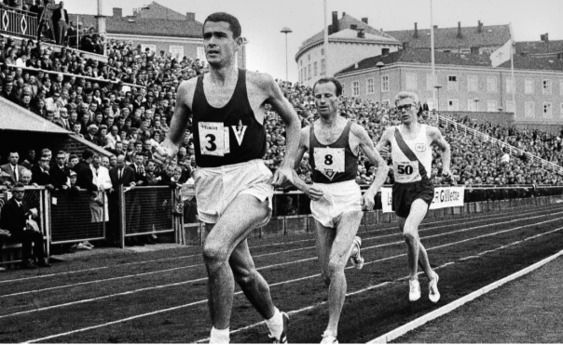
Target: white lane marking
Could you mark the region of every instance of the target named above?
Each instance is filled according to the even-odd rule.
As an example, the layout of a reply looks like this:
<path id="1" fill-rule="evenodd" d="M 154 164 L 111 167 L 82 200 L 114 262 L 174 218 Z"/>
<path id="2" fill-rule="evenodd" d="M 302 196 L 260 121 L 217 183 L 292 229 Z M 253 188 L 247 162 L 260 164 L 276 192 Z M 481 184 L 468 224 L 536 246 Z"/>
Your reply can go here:
<path id="1" fill-rule="evenodd" d="M 148 313 L 133 316 L 122 319 L 116 320 L 99 325 L 90 326 L 88 327 L 57 334 L 33 340 L 26 341 L 26 343 L 31 343 L 48 340 L 89 330 L 103 327 L 125 322 L 149 316 L 167 312 L 173 310 L 199 305 L 207 302 L 207 299 L 205 299 L 174 307 L 158 310 Z M 563 227 L 561 227 L 550 231 L 532 236 L 534 239 L 552 233 L 563 230 Z M 391 282 L 385 282 L 370 286 L 360 290 L 369 291 L 379 286 L 383 286 Z M 389 258 L 385 258 L 370 262 L 371 263 L 379 262 L 388 260 L 392 258 L 396 258 L 406 256 L 406 254 L 400 254 Z M 292 280 L 295 282 L 320 276 L 320 274 L 319 274 Z M 319 304 L 299 309 L 300 310 L 308 310 L 322 304 L 327 302 L 322 302 Z M 276 286 L 284 284 L 289 282 L 277 282 L 279 283 L 270 284 L 270 286 Z M 440 266 L 441 267 L 449 266 L 454 263 L 449 262 Z M 443 246 L 435 246 L 437 247 L 427 248 L 427 250 L 433 250 Z M 409 277 L 405 276 L 394 281 L 404 280 Z M 357 291 L 353 292 L 349 292 L 347 295 L 357 294 Z M 230 333 L 236 333 L 240 330 L 234 330 Z M 241 291 L 235 293 L 236 296 L 243 292 Z M 508 246 L 505 245 L 498 248 L 505 248 Z M 245 330 L 252 327 L 251 326 L 246 326 Z M 454 242 L 449 245 L 455 245 L 458 243 Z M 262 323 L 257 323 L 256 326 Z M 522 241 L 516 241 L 520 243 Z"/>
<path id="2" fill-rule="evenodd" d="M 203 264 L 195 264 L 192 265 L 136 274 L 83 282 L 27 291 L 4 295 L 0 295 L 1 298 L 55 290 L 64 288 L 68 288 L 123 279 L 133 278 L 146 275 L 165 273 L 176 270 L 188 268 L 193 268 L 203 266 Z M 510 221 L 494 223 L 473 227 L 428 236 L 420 237 L 423 239 L 434 238 L 486 227 L 520 221 L 519 219 L 511 219 Z M 264 266 L 259 269 L 260 271 L 267 269 L 306 262 L 316 260 L 317 256 L 308 258 Z M 363 250 L 367 250 L 389 246 L 404 244 L 404 240 L 372 246 L 367 246 L 363 247 Z M 368 240 L 385 238 L 386 237 L 395 237 L 399 234 L 391 234 L 365 238 L 364 241 Z M 439 226 L 427 228 L 419 231 L 424 232 L 450 226 L 451 225 L 446 225 L 442 226 Z M 544 217 L 543 215 L 532 217 L 527 217 L 526 220 Z M 186 281 L 185 283 L 199 282 L 201 278 L 191 281 Z M 308 249 L 315 249 L 314 245 Z M 299 248 L 297 250 L 301 250 L 304 248 Z M 535 223 L 539 225 L 543 223 Z M 261 257 L 259 255 L 254 257 Z M 505 218 L 504 216 L 499 219 Z M 289 251 L 284 251 L 285 253 Z"/>
<path id="3" fill-rule="evenodd" d="M 64 275 L 84 273 L 98 270 L 102 270 L 122 266 L 140 265 L 141 264 L 192 258 L 201 256 L 203 254 L 199 253 L 198 254 L 177 256 L 148 260 L 123 263 L 111 266 L 112 267 L 106 266 L 86 269 L 45 274 L 26 277 L 3 280 L 0 280 L 0 284 L 16 282 Z M 471 213 L 472 216 L 470 221 L 464 224 L 469 224 L 489 219 L 495 219 L 497 220 L 514 217 L 510 211 L 500 216 L 491 213 L 487 214 L 481 213 Z M 251 249 L 262 248 L 281 245 L 292 244 L 310 241 L 314 242 L 314 238 L 302 240 L 291 241 L 280 244 L 272 244 L 251 246 Z M 255 258 L 281 254 L 291 251 L 314 248 L 312 247 L 305 247 L 297 249 L 293 249 L 285 251 L 280 251 L 273 253 L 261 254 L 253 256 Z M 421 226 L 432 224 L 437 224 L 451 222 L 451 219 L 447 219 L 443 220 L 422 223 Z M 385 227 L 384 229 L 380 229 L 365 231 L 362 234 L 374 232 L 379 232 L 392 229 L 394 227 Z M 518 213 L 518 216 L 523 216 L 527 214 L 537 214 L 539 210 L 534 210 L 522 213 Z M 364 240 L 369 240 L 378 238 L 377 236 L 375 237 L 369 237 Z M 435 227 L 422 229 L 420 231 L 435 229 Z M 543 212 L 549 208 L 542 208 Z M 461 216 L 459 220 L 464 220 Z M 559 207 L 551 207 L 557 209 Z M 382 224 L 389 224 L 387 223 L 379 223 Z"/>
<path id="4" fill-rule="evenodd" d="M 555 254 L 506 277 L 477 290 L 454 301 L 393 330 L 368 342 L 368 344 L 383 343 L 387 343 L 423 325 L 428 322 L 451 312 L 469 302 L 507 283 L 525 275 L 537 269 L 563 255 L 563 250 Z"/>

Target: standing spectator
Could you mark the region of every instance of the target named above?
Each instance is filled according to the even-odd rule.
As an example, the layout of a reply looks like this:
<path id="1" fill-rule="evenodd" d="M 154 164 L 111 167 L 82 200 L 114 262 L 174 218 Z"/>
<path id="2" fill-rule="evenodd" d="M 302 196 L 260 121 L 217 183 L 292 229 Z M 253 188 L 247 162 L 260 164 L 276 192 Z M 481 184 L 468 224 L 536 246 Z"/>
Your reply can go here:
<path id="1" fill-rule="evenodd" d="M 85 149 L 82 154 L 82 159 L 79 163 L 74 166 L 73 170 L 77 173 L 77 177 L 76 186 L 80 188 L 85 189 L 92 192 L 98 190 L 98 188 L 93 182 L 93 174 L 90 165 L 93 160 L 94 152 L 88 149 Z"/>
<path id="2" fill-rule="evenodd" d="M 17 183 L 12 190 L 13 197 L 9 199 L 2 209 L 0 216 L 0 228 L 9 231 L 9 235 L 10 241 L 18 242 L 22 242 L 22 262 L 21 267 L 27 269 L 41 267 L 51 267 L 46 258 L 45 253 L 43 235 L 40 231 L 32 228 L 29 224 L 28 219 L 34 215 L 37 216 L 37 210 L 30 210 L 24 198 L 25 194 L 25 189 L 23 183 Z M 34 251 L 33 255 L 38 266 L 31 262 L 32 256 L 31 250 L 34 243 Z"/>
<path id="3" fill-rule="evenodd" d="M 54 10 L 51 18 L 53 25 L 55 37 L 56 44 L 64 44 L 69 21 L 69 17 L 66 9 L 64 9 L 64 3 L 62 0 L 59 4 L 59 8 Z"/>
<path id="4" fill-rule="evenodd" d="M 109 219 L 107 239 L 110 244 L 115 245 L 119 239 L 119 223 L 120 219 L 119 204 L 119 190 L 120 186 L 126 187 L 130 187 L 135 185 L 134 179 L 135 175 L 133 170 L 125 164 L 125 154 L 120 154 L 116 156 L 116 166 L 108 171 L 111 180 L 112 186 L 109 192 Z"/>
<path id="5" fill-rule="evenodd" d="M 55 188 L 59 190 L 62 189 L 68 189 L 69 185 L 68 178 L 70 174 L 70 170 L 66 164 L 66 160 L 67 156 L 65 151 L 59 150 L 56 156 L 56 162 L 53 166 L 51 170 L 52 179 L 52 183 Z"/>
<path id="6" fill-rule="evenodd" d="M 50 173 L 50 160 L 46 156 L 42 156 L 39 160 L 37 165 L 32 169 L 32 182 L 40 186 L 43 186 L 50 190 L 54 189 L 53 180 L 52 176 Z"/>
<path id="7" fill-rule="evenodd" d="M 21 172 L 24 167 L 18 164 L 19 160 L 19 153 L 16 151 L 11 151 L 9 154 L 9 163 L 0 166 L 1 171 L 10 176 L 4 179 L 9 181 L 13 184 L 19 181 L 21 176 Z"/>

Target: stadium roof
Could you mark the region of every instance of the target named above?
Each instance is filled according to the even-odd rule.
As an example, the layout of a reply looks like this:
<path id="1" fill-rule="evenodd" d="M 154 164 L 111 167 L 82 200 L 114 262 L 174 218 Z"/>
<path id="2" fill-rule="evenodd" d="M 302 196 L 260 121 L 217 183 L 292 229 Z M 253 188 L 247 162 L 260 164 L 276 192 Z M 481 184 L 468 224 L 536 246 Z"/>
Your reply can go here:
<path id="1" fill-rule="evenodd" d="M 358 71 L 366 69 L 376 68 L 376 64 L 381 61 L 386 65 L 398 63 L 408 63 L 431 64 L 431 51 L 428 49 L 408 49 L 406 50 L 400 50 L 389 54 L 372 57 L 364 59 L 355 64 L 340 71 L 336 75 L 344 74 L 349 72 Z M 453 53 L 435 52 L 435 64 L 440 65 L 473 66 L 476 67 L 491 67 L 491 61 L 488 54 L 461 54 Z M 542 70 L 559 71 L 563 72 L 563 60 L 551 58 L 543 58 L 519 56 L 514 56 L 514 65 L 515 69 L 533 70 Z M 510 61 L 507 61 L 498 67 L 510 68 Z"/>
<path id="2" fill-rule="evenodd" d="M 436 28 L 434 31 L 435 49 L 444 49 L 448 48 L 455 49 L 461 47 L 476 47 L 501 46 L 511 38 L 509 25 L 501 25 L 485 26 L 481 24 L 480 26 L 464 27 Z M 415 30 L 387 31 L 386 34 L 390 35 L 402 43 L 408 42 L 410 48 L 431 48 L 431 40 L 430 29 L 417 29 L 418 37 L 415 37 Z M 458 37 L 458 30 L 461 30 L 461 37 Z"/>
<path id="3" fill-rule="evenodd" d="M 0 130 L 9 130 L 31 132 L 51 133 L 58 134 L 63 134 L 67 135 L 72 133 L 59 126 L 44 119 L 38 115 L 31 112 L 0 96 Z"/>

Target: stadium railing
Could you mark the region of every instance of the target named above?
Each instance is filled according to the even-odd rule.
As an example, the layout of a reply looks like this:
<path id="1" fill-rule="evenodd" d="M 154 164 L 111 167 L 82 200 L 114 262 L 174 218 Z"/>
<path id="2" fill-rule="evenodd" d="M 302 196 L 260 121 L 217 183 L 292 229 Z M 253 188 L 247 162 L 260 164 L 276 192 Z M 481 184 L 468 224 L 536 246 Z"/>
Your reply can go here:
<path id="1" fill-rule="evenodd" d="M 2 32 L 5 33 L 32 39 L 37 37 L 37 33 L 39 22 L 36 13 L 31 12 L 19 9 L 11 8 L 0 6 L 0 27 Z"/>
<path id="2" fill-rule="evenodd" d="M 543 169 L 548 170 L 563 176 L 563 167 L 534 155 L 529 152 L 522 150 L 511 145 L 506 142 L 490 136 L 451 119 L 437 114 L 438 121 L 441 121 L 448 125 L 451 125 L 458 132 L 464 132 L 465 134 L 469 134 L 484 141 L 489 141 L 497 145 L 501 148 L 507 148 L 511 156 L 525 156 Z"/>

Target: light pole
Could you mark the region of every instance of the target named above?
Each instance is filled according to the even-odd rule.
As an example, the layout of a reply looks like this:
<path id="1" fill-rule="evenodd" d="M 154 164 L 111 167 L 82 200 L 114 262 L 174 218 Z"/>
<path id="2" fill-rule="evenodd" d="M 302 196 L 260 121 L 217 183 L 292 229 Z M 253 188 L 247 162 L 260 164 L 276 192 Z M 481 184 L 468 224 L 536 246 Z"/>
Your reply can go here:
<path id="1" fill-rule="evenodd" d="M 382 81 L 381 70 L 384 66 L 385 64 L 381 61 L 380 61 L 376 63 L 376 67 L 378 68 L 379 72 L 379 83 L 380 87 L 379 94 L 379 104 L 381 108 L 382 98 Z"/>
<path id="2" fill-rule="evenodd" d="M 286 81 L 288 81 L 288 49 L 287 38 L 287 34 L 292 32 L 292 30 L 288 27 L 283 27 L 280 32 L 285 34 L 285 41 L 286 59 Z"/>
<path id="3" fill-rule="evenodd" d="M 440 85 L 435 85 L 434 87 L 437 91 L 437 109 L 439 112 L 440 108 L 439 110 L 440 100 L 439 91 L 442 86 Z"/>

